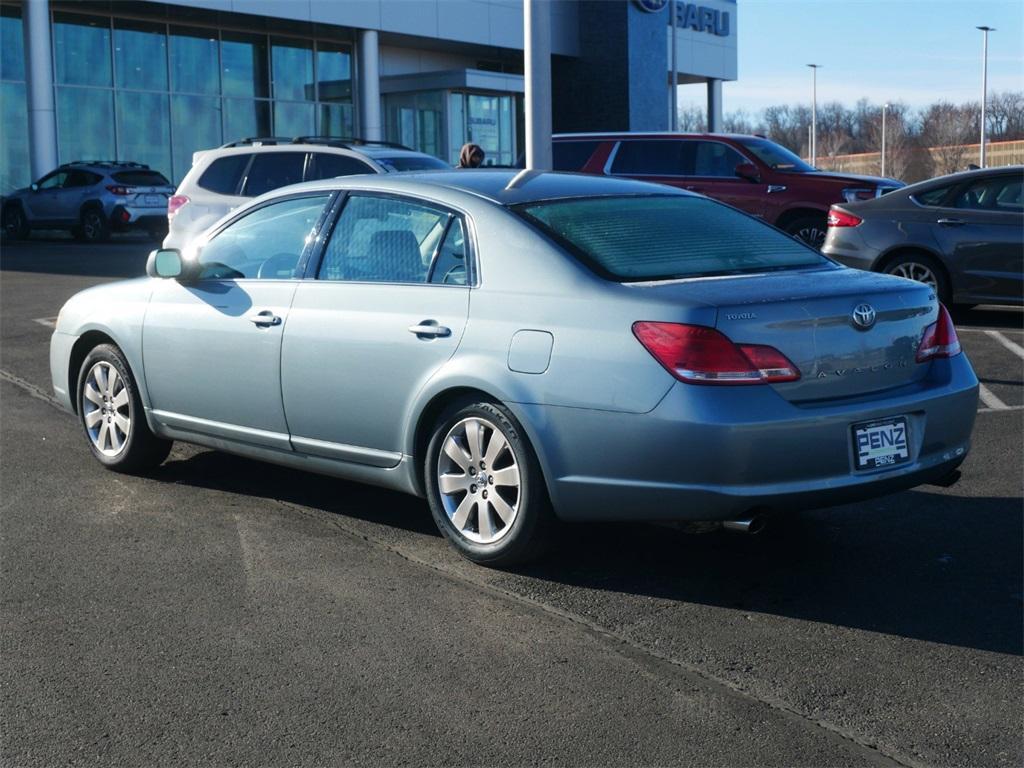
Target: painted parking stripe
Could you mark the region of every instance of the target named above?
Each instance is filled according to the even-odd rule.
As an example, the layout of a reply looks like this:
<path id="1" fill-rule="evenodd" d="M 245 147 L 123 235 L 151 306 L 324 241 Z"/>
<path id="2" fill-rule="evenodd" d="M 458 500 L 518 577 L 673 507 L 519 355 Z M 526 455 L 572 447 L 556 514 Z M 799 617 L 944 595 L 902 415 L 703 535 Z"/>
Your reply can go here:
<path id="1" fill-rule="evenodd" d="M 1015 354 L 1022 359 L 1024 359 L 1024 347 L 1022 347 L 999 332 L 992 330 L 986 330 L 986 334 L 998 342 L 1007 349 Z"/>
<path id="2" fill-rule="evenodd" d="M 998 409 L 986 407 L 984 408 L 979 408 L 977 412 L 978 414 L 999 412 L 1000 413 L 1006 413 L 1024 410 L 1024 405 L 1014 405 L 1012 406 L 1006 406 Z"/>
<path id="3" fill-rule="evenodd" d="M 990 410 L 1006 410 L 1009 406 L 1005 403 L 989 389 L 984 383 L 979 384 L 979 398 Z"/>
<path id="4" fill-rule="evenodd" d="M 32 321 L 45 327 L 56 328 L 57 317 L 46 317 L 42 318 L 36 318 Z"/>

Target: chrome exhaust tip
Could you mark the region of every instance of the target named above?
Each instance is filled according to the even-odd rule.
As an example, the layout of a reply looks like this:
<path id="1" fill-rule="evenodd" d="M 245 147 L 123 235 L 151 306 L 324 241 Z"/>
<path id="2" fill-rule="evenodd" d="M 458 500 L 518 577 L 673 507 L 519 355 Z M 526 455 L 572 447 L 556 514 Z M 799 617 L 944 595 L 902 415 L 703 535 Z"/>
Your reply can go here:
<path id="1" fill-rule="evenodd" d="M 727 530 L 752 535 L 759 533 L 765 528 L 765 518 L 759 515 L 756 515 L 751 517 L 733 520 L 722 521 L 722 527 Z"/>

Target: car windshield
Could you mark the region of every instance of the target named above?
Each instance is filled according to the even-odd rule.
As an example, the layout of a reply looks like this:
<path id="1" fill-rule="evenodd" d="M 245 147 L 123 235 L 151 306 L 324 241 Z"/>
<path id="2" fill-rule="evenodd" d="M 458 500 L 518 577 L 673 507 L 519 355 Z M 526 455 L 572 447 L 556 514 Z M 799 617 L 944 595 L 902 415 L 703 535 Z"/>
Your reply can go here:
<path id="1" fill-rule="evenodd" d="M 451 170 L 451 166 L 439 159 L 429 156 L 420 156 L 410 155 L 408 156 L 375 157 L 374 160 L 390 172 L 410 171 L 444 169 Z"/>
<path id="2" fill-rule="evenodd" d="M 739 139 L 741 145 L 750 151 L 760 160 L 774 170 L 805 173 L 817 171 L 814 167 L 806 163 L 798 156 L 786 148 L 766 139 L 759 138 Z"/>
<path id="3" fill-rule="evenodd" d="M 596 272 L 607 278 L 622 282 L 647 281 L 751 273 L 822 266 L 828 263 L 821 255 L 792 238 L 734 209 L 705 198 L 681 196 L 650 196 L 579 198 L 523 204 L 514 208 Z"/>

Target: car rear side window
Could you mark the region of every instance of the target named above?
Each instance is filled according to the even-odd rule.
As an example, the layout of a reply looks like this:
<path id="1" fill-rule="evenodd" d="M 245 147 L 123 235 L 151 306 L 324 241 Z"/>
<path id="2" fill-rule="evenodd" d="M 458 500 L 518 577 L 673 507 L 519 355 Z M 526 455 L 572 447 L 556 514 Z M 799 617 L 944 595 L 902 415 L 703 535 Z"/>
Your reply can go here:
<path id="1" fill-rule="evenodd" d="M 328 244 L 318 274 L 318 279 L 365 282 L 424 283 L 451 215 L 445 211 L 401 199 L 351 194 L 342 210 Z"/>
<path id="2" fill-rule="evenodd" d="M 1021 212 L 1021 180 L 1019 176 L 1003 175 L 976 181 L 957 195 L 954 203 L 955 207 L 963 209 L 1014 212 Z"/>
<path id="3" fill-rule="evenodd" d="M 247 153 L 224 156 L 214 160 L 201 176 L 197 183 L 199 187 L 215 193 L 227 195 L 237 195 L 242 175 L 252 155 Z"/>
<path id="4" fill-rule="evenodd" d="M 292 279 L 297 277 L 296 269 L 308 241 L 331 195 L 323 194 L 314 196 L 288 199 L 262 206 L 234 221 L 222 230 L 199 251 L 198 261 L 201 266 L 200 279 Z"/>
<path id="5" fill-rule="evenodd" d="M 600 145 L 601 141 L 558 141 L 553 143 L 553 169 L 557 171 L 581 171 Z"/>
<path id="6" fill-rule="evenodd" d="M 828 263 L 821 255 L 775 229 L 729 207 L 705 198 L 685 196 L 638 196 L 586 198 L 527 204 L 515 208 L 546 231 L 552 238 L 599 274 L 610 279 L 626 282 L 751 273 L 820 266 Z"/>
<path id="7" fill-rule="evenodd" d="M 637 175 L 687 175 L 692 165 L 692 161 L 686 162 L 687 155 L 692 158 L 692 149 L 689 142 L 674 140 L 628 140 L 621 142 L 611 168 L 612 174 Z"/>
<path id="8" fill-rule="evenodd" d="M 915 194 L 912 197 L 918 204 L 931 207 L 940 206 L 952 189 L 952 185 L 946 185 L 923 192 Z"/>
<path id="9" fill-rule="evenodd" d="M 160 173 L 152 170 L 135 170 L 133 171 L 125 171 L 112 174 L 111 178 L 115 181 L 121 184 L 133 186 L 169 186 L 170 182 Z"/>
<path id="10" fill-rule="evenodd" d="M 254 197 L 275 189 L 302 181 L 305 164 L 305 152 L 270 152 L 256 154 L 249 168 L 242 195 Z"/>
<path id="11" fill-rule="evenodd" d="M 372 173 L 375 171 L 369 165 L 355 158 L 344 155 L 317 152 L 312 154 L 312 161 L 306 175 L 306 180 L 316 180 L 351 175 Z"/>

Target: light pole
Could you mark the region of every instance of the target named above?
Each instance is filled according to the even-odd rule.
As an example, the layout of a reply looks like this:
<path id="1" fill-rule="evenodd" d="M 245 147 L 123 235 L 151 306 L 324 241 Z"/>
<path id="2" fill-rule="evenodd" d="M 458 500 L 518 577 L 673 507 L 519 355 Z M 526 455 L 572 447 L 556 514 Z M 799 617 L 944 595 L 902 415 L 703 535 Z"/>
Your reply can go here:
<path id="1" fill-rule="evenodd" d="M 811 165 L 816 167 L 816 160 L 817 156 L 816 149 L 816 76 L 817 69 L 822 65 L 814 64 L 808 64 L 807 66 L 812 69 L 812 110 L 811 133 Z"/>
<path id="2" fill-rule="evenodd" d="M 977 29 L 983 31 L 983 70 L 981 103 L 980 148 L 980 168 L 986 168 L 986 118 L 987 96 L 987 59 L 988 37 L 989 32 L 996 31 L 996 29 L 986 26 L 978 26 Z"/>
<path id="3" fill-rule="evenodd" d="M 889 103 L 883 103 L 882 108 L 881 145 L 881 176 L 886 177 L 886 114 L 889 107 Z"/>

